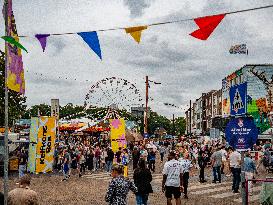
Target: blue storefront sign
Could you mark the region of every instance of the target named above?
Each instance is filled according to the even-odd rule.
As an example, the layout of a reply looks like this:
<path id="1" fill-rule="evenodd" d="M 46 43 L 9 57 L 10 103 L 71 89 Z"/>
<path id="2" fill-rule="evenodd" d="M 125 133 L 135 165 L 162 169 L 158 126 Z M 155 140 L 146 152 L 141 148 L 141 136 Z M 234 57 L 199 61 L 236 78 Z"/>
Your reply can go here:
<path id="1" fill-rule="evenodd" d="M 230 90 L 230 102 L 231 102 L 230 106 L 231 110 L 230 114 L 233 116 L 241 116 L 247 113 L 247 83 L 243 83 L 231 87 Z"/>
<path id="2" fill-rule="evenodd" d="M 227 124 L 225 135 L 226 133 L 226 139 L 230 146 L 238 150 L 246 150 L 250 148 L 256 143 L 258 136 L 258 130 L 252 119 L 248 118 L 235 118 L 237 119 L 233 119 Z"/>

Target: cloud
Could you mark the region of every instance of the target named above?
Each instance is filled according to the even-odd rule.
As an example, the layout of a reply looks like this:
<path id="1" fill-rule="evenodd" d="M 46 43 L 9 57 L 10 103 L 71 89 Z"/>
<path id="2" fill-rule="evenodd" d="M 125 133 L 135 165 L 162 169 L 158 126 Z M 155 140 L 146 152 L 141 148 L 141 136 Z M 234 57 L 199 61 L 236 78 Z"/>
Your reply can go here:
<path id="1" fill-rule="evenodd" d="M 164 106 L 164 102 L 172 103 L 185 109 L 190 101 L 200 97 L 203 92 L 221 88 L 221 80 L 227 75 L 246 64 L 255 63 L 272 63 L 272 49 L 273 45 L 272 36 L 273 31 L 272 16 L 272 9 L 267 9 L 226 16 L 207 41 L 201 41 L 188 35 L 198 28 L 193 21 L 150 27 L 142 33 L 141 43 L 137 44 L 131 37 L 122 30 L 107 32 L 98 32 L 102 50 L 103 60 L 98 59 L 94 52 L 77 35 L 55 36 L 49 36 L 46 51 L 42 52 L 39 42 L 34 38 L 23 38 L 19 41 L 29 50 L 29 54 L 23 53 L 24 64 L 29 73 L 34 72 L 43 73 L 47 78 L 43 80 L 36 76 L 26 75 L 26 92 L 28 105 L 39 104 L 43 102 L 50 103 L 50 98 L 59 98 L 62 104 L 71 103 L 82 105 L 86 95 L 92 84 L 106 77 L 114 76 L 124 78 L 136 84 L 144 100 L 145 92 L 145 76 L 149 75 L 149 79 L 162 83 L 162 85 L 151 84 L 149 95 L 155 100 L 150 102 L 152 109 L 169 117 L 174 113 L 178 116 L 184 115 L 182 110 Z M 122 0 L 112 0 L 90 1 L 86 0 L 71 2 L 64 0 L 48 0 L 45 4 L 44 0 L 26 0 L 22 2 L 13 1 L 17 28 L 20 34 L 28 34 L 32 36 L 37 33 L 75 32 L 142 24 L 191 18 L 272 4 L 272 0 L 257 1 L 253 0 L 228 1 L 190 0 L 174 0 L 170 1 L 156 0 Z M 229 55 L 230 46 L 239 43 L 246 43 L 249 50 L 249 55 Z M 61 76 L 71 79 L 77 78 L 80 82 L 75 82 L 68 80 L 56 80 L 57 76 Z M 0 17 L 0 25 L 5 24 Z M 93 83 L 85 83 L 86 79 Z"/>
<path id="2" fill-rule="evenodd" d="M 141 17 L 143 14 L 145 9 L 149 7 L 150 7 L 151 3 L 151 0 L 136 0 L 138 1 L 132 0 L 124 0 L 124 4 L 128 7 L 130 11 L 130 15 L 132 18 Z"/>

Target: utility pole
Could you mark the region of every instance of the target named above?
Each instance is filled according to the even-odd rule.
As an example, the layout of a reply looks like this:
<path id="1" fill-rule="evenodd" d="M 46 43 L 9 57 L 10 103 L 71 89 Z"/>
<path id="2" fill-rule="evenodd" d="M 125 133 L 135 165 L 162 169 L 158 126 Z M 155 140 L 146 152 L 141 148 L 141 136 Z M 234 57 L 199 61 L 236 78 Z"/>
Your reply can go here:
<path id="1" fill-rule="evenodd" d="M 5 46 L 5 128 L 4 147 L 4 205 L 7 205 L 8 193 L 8 181 L 9 183 L 8 174 L 9 157 L 8 138 L 8 133 L 9 129 L 8 124 L 8 89 L 7 85 L 8 83 L 7 79 L 8 75 L 8 45 L 6 41 Z M 5 27 L 5 35 L 8 36 L 8 0 L 5 0 L 4 3 L 4 9 Z"/>
<path id="2" fill-rule="evenodd" d="M 148 132 L 148 106 L 149 90 L 149 80 L 147 75 L 146 77 L 146 83 L 145 81 L 146 87 L 146 103 L 145 107 L 144 122 L 144 134 L 147 134 Z"/>
<path id="3" fill-rule="evenodd" d="M 190 99 L 190 107 L 189 120 L 189 130 L 190 136 L 192 134 L 191 129 L 192 131 L 192 102 Z"/>
<path id="4" fill-rule="evenodd" d="M 175 134 L 175 115 L 173 113 L 173 120 L 172 118 L 173 126 L 173 137 Z"/>

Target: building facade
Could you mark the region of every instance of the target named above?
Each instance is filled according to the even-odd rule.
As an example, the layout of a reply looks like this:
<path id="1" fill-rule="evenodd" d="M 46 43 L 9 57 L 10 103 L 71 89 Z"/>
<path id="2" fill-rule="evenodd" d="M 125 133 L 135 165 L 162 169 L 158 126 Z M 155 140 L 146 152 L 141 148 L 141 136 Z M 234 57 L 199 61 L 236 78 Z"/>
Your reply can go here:
<path id="1" fill-rule="evenodd" d="M 245 66 L 224 78 L 222 82 L 222 94 L 223 98 L 222 107 L 223 117 L 231 117 L 231 103 L 232 99 L 230 99 L 229 93 L 231 86 L 239 85 L 245 83 L 247 84 L 246 102 L 245 103 L 246 115 L 253 117 L 255 123 L 259 130 L 259 134 L 272 134 L 273 116 L 273 64 L 256 64 L 252 65 L 245 65 Z"/>

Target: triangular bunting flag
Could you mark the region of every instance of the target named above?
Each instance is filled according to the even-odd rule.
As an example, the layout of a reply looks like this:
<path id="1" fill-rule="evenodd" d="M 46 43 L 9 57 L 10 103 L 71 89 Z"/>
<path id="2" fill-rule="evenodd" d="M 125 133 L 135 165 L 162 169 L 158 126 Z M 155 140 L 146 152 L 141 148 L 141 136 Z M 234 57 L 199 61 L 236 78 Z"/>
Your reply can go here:
<path id="1" fill-rule="evenodd" d="M 101 52 L 100 45 L 98 37 L 97 32 L 93 31 L 95 32 L 84 32 L 76 33 L 83 38 L 83 39 L 94 52 L 98 55 L 101 60 L 102 60 L 102 57 Z"/>
<path id="2" fill-rule="evenodd" d="M 127 34 L 129 33 L 134 39 L 137 43 L 140 43 L 141 37 L 141 35 L 142 31 L 148 28 L 147 26 L 138 26 L 140 27 L 135 27 L 125 28 L 125 30 Z"/>
<path id="3" fill-rule="evenodd" d="M 219 14 L 221 15 L 208 16 L 195 19 L 194 18 L 195 23 L 201 28 L 191 33 L 190 35 L 198 39 L 203 40 L 207 40 L 208 38 L 215 29 L 219 24 L 225 16 L 225 14 Z"/>
<path id="4" fill-rule="evenodd" d="M 44 53 L 46 47 L 47 41 L 47 37 L 51 36 L 49 35 L 51 34 L 36 34 L 35 36 L 39 41 L 43 50 Z"/>
<path id="5" fill-rule="evenodd" d="M 14 39 L 13 37 L 9 36 L 2 36 L 1 38 L 7 42 L 17 47 L 22 49 L 28 53 L 28 52 L 25 47 Z"/>

